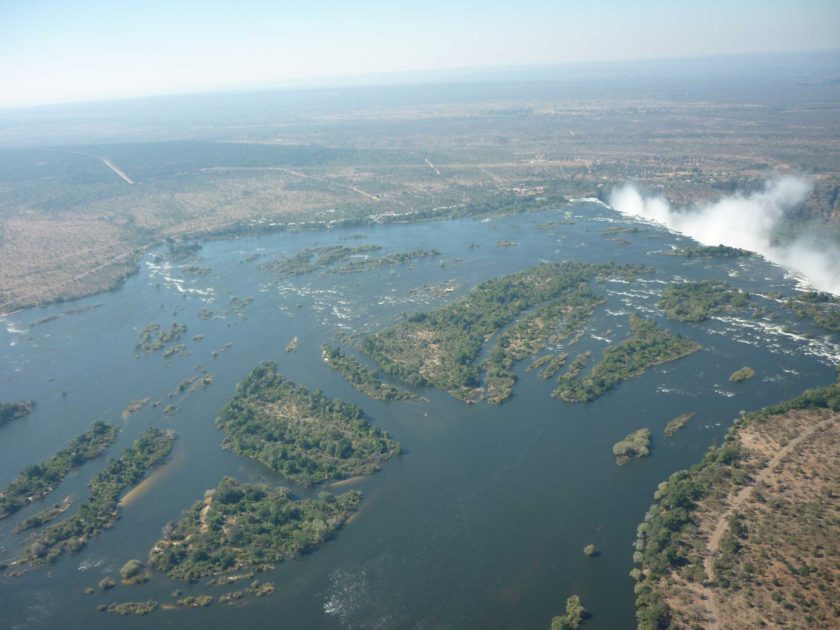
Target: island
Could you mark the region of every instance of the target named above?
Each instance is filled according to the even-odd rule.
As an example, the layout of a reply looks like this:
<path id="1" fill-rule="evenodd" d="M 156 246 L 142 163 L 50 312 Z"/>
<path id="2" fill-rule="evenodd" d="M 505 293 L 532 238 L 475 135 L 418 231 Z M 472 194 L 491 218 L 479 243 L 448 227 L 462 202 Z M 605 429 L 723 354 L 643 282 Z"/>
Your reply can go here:
<path id="1" fill-rule="evenodd" d="M 671 285 L 664 290 L 659 306 L 670 319 L 686 322 L 698 322 L 703 321 L 716 314 L 735 312 L 750 306 L 750 297 L 748 293 L 732 288 L 725 282 L 708 280 L 697 282 L 687 282 Z"/>
<path id="2" fill-rule="evenodd" d="M 668 437 L 672 437 L 678 430 L 682 429 L 689 420 L 694 416 L 696 412 L 692 412 L 683 414 L 669 421 L 666 425 L 663 432 Z"/>
<path id="3" fill-rule="evenodd" d="M 681 255 L 690 258 L 700 257 L 723 258 L 730 258 L 747 257 L 753 255 L 750 251 L 720 244 L 715 246 L 697 246 L 676 250 L 675 254 Z"/>
<path id="4" fill-rule="evenodd" d="M 587 402 L 595 399 L 628 378 L 639 376 L 652 366 L 676 360 L 694 353 L 702 349 L 701 345 L 683 336 L 667 331 L 651 321 L 643 319 L 635 315 L 631 315 L 630 320 L 631 336 L 623 341 L 605 349 L 602 358 L 593 368 L 588 376 L 581 378 L 573 362 L 568 372 L 560 376 L 557 388 L 553 394 L 568 402 Z"/>
<path id="5" fill-rule="evenodd" d="M 655 493 L 654 502 L 637 531 L 634 577 L 639 628 L 650 630 L 659 628 L 708 626 L 713 618 L 716 628 L 796 627 L 827 628 L 837 625 L 837 542 L 840 538 L 840 521 L 836 518 L 837 467 L 840 450 L 840 383 L 809 390 L 792 400 L 739 416 L 722 444 L 707 451 L 700 463 L 672 475 Z"/>
<path id="6" fill-rule="evenodd" d="M 173 579 L 191 581 L 243 569 L 268 570 L 276 563 L 312 551 L 329 539 L 345 523 L 360 500 L 361 494 L 354 490 L 338 496 L 322 491 L 317 498 L 294 499 L 289 489 L 256 484 L 243 484 L 227 476 L 201 500 L 194 504 L 177 523 L 167 524 L 163 538 L 154 545 L 149 553 L 149 565 Z"/>
<path id="7" fill-rule="evenodd" d="M 578 595 L 571 595 L 566 602 L 566 611 L 565 615 L 559 615 L 554 617 L 551 622 L 550 630 L 577 630 L 581 625 L 587 615 L 587 611 L 583 606 Z"/>
<path id="8" fill-rule="evenodd" d="M 755 370 L 748 366 L 738 369 L 729 376 L 729 381 L 733 383 L 740 383 L 753 378 L 755 375 Z"/>
<path id="9" fill-rule="evenodd" d="M 186 325 L 180 324 L 173 322 L 169 328 L 165 329 L 156 323 L 151 323 L 145 326 L 140 332 L 136 341 L 135 348 L 142 351 L 147 354 L 153 353 L 162 349 L 166 344 L 178 341 L 187 331 Z"/>
<path id="10" fill-rule="evenodd" d="M 0 403 L 0 427 L 14 420 L 22 418 L 30 414 L 35 405 L 35 403 L 31 401 L 17 401 L 10 403 Z"/>
<path id="11" fill-rule="evenodd" d="M 630 461 L 631 459 L 649 456 L 650 452 L 651 432 L 646 428 L 641 428 L 629 434 L 625 438 L 614 445 L 612 451 L 618 465 L 622 465 Z"/>
<path id="12" fill-rule="evenodd" d="M 840 298 L 823 292 L 815 291 L 811 291 L 798 294 L 795 298 L 789 298 L 784 304 L 800 318 L 809 318 L 818 326 L 834 332 L 840 332 Z"/>
<path id="13" fill-rule="evenodd" d="M 398 400 L 413 399 L 418 398 L 407 391 L 383 382 L 375 371 L 363 365 L 360 361 L 348 355 L 338 347 L 322 344 L 321 349 L 323 359 L 327 366 L 336 371 L 356 390 L 372 398 L 380 400 Z"/>
<path id="14" fill-rule="evenodd" d="M 382 250 L 381 246 L 369 244 L 354 247 L 348 247 L 343 245 L 314 247 L 306 249 L 293 256 L 261 263 L 257 269 L 271 271 L 282 277 L 291 277 L 310 273 L 327 267 L 352 256 Z"/>
<path id="15" fill-rule="evenodd" d="M 399 453 L 401 447 L 384 432 L 368 423 L 360 407 L 338 400 L 329 398 L 319 391 L 296 385 L 279 374 L 276 363 L 266 362 L 255 368 L 236 388 L 235 395 L 223 408 L 215 424 L 226 434 L 224 446 L 239 455 L 254 458 L 293 481 L 305 484 L 315 484 L 332 479 L 340 479 L 375 472 L 390 458 Z"/>
<path id="16" fill-rule="evenodd" d="M 0 493 L 0 519 L 6 518 L 29 504 L 41 500 L 51 493 L 72 470 L 81 466 L 88 461 L 101 455 L 116 439 L 118 428 L 97 420 L 87 432 L 75 438 L 63 449 L 44 462 L 30 466 L 23 470 L 16 479 Z"/>
<path id="17" fill-rule="evenodd" d="M 59 516 L 67 511 L 72 505 L 72 497 L 68 496 L 60 502 L 46 508 L 36 514 L 25 519 L 18 524 L 13 531 L 16 533 L 38 528 L 54 520 Z"/>
<path id="18" fill-rule="evenodd" d="M 21 561 L 36 565 L 54 561 L 66 551 L 78 551 L 91 539 L 104 529 L 112 527 L 120 514 L 119 499 L 124 493 L 143 479 L 151 469 L 161 464 L 171 452 L 176 438 L 174 431 L 150 428 L 116 458 L 112 458 L 101 472 L 94 476 L 89 484 L 90 496 L 71 517 L 49 527 L 39 534 L 25 550 Z"/>
<path id="19" fill-rule="evenodd" d="M 422 249 L 417 249 L 407 252 L 392 252 L 382 256 L 372 257 L 346 263 L 337 267 L 328 270 L 326 273 L 335 274 L 343 274 L 361 272 L 394 265 L 405 264 L 414 260 L 431 257 L 435 257 L 440 256 L 440 252 L 435 249 L 426 250 Z"/>
<path id="20" fill-rule="evenodd" d="M 429 312 L 412 313 L 403 321 L 363 339 L 361 349 L 373 359 L 384 372 L 415 386 L 431 385 L 467 402 L 474 402 L 485 396 L 493 402 L 499 402 L 508 396 L 513 382 L 509 369 L 512 362 L 537 353 L 552 339 L 566 335 L 581 324 L 599 300 L 585 285 L 592 281 L 615 277 L 633 279 L 646 268 L 611 264 L 593 265 L 578 263 L 546 263 L 520 272 L 483 282 L 465 296 L 449 305 Z M 519 320 L 496 345 L 487 362 L 481 363 L 478 358 L 487 340 Z M 482 369 L 488 373 L 487 389 L 482 388 Z"/>

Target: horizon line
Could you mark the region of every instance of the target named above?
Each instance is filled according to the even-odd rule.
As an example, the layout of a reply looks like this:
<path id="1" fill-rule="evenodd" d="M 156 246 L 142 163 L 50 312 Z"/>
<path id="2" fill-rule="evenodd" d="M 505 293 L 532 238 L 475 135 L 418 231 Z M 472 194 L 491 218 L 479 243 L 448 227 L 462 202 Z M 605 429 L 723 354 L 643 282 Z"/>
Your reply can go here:
<path id="1" fill-rule="evenodd" d="M 204 95 L 284 91 L 295 91 L 416 85 L 430 85 L 448 83 L 491 83 L 495 81 L 490 77 L 481 77 L 482 73 L 559 68 L 618 67 L 624 64 L 648 64 L 658 62 L 683 62 L 721 60 L 733 58 L 752 58 L 822 54 L 840 54 L 840 46 L 832 48 L 792 49 L 723 53 L 703 55 L 637 57 L 605 60 L 536 62 L 504 65 L 464 66 L 437 68 L 421 68 L 393 71 L 358 74 L 322 75 L 295 79 L 255 81 L 243 84 L 228 83 L 223 85 L 158 91 L 132 95 L 95 97 L 56 101 L 46 101 L 12 105 L 0 105 L 0 112 L 7 113 L 67 106 L 77 106 L 127 102 L 149 99 Z"/>

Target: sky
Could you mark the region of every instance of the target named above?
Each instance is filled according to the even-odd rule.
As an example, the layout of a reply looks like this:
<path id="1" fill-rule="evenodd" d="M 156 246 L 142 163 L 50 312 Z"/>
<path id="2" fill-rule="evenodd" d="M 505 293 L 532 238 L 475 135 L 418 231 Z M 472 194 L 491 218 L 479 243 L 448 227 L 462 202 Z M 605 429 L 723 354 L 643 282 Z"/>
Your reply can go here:
<path id="1" fill-rule="evenodd" d="M 834 49 L 840 47 L 840 0 L 468 0 L 234 0 L 121 0 L 0 0 L 0 108 L 242 87 L 282 86 L 312 80 L 414 71 L 719 55 L 723 54 Z"/>

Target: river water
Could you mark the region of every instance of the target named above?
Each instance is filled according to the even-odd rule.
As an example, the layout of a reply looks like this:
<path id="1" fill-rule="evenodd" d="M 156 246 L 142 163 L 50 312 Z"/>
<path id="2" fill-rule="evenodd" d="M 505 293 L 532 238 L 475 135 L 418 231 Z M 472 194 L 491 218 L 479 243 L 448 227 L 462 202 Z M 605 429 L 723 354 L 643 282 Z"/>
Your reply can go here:
<path id="1" fill-rule="evenodd" d="M 205 243 L 196 263 L 170 261 L 165 250 L 151 254 L 120 290 L 66 304 L 30 310 L 0 319 L 0 400 L 33 399 L 37 410 L 0 430 L 0 481 L 4 486 L 25 466 L 47 458 L 99 418 L 123 427 L 111 456 L 150 426 L 172 427 L 180 436 L 172 459 L 126 502 L 120 521 L 77 553 L 18 578 L 0 577 L 0 625 L 7 627 L 156 627 L 415 628 L 546 628 L 573 592 L 593 614 L 588 629 L 635 628 L 630 572 L 634 535 L 659 481 L 699 460 L 707 447 L 720 441 L 737 414 L 794 396 L 805 388 L 833 381 L 840 340 L 780 310 L 773 301 L 757 297 L 756 302 L 781 314 L 777 321 L 719 318 L 695 325 L 665 321 L 655 306 L 665 284 L 681 279 L 723 279 L 744 290 L 794 292 L 797 281 L 758 257 L 727 260 L 689 259 L 669 253 L 692 242 L 651 225 L 637 224 L 598 204 L 583 202 L 536 214 L 307 233 L 286 233 Z M 88 595 L 82 592 L 132 558 L 144 558 L 164 526 L 226 476 L 281 485 L 291 485 L 259 464 L 224 451 L 213 420 L 239 380 L 264 359 L 277 361 L 286 377 L 362 406 L 371 421 L 401 441 L 405 452 L 374 475 L 332 489 L 356 488 L 365 493 L 358 515 L 321 549 L 260 577 L 276 584 L 276 594 L 232 607 L 216 604 L 201 610 L 159 610 L 146 618 L 119 618 L 95 611 L 99 603 L 153 599 L 171 604 L 173 590 L 219 595 L 236 587 L 179 584 L 157 574 L 148 584 Z M 409 313 L 448 303 L 485 279 L 524 269 L 544 260 L 635 263 L 653 266 L 657 272 L 631 284 L 612 282 L 596 287 L 606 296 L 579 343 L 563 351 L 600 350 L 627 334 L 629 313 L 637 312 L 701 343 L 705 350 L 627 381 L 592 404 L 568 404 L 549 397 L 554 385 L 519 366 L 514 398 L 500 406 L 466 405 L 438 391 L 423 390 L 428 403 L 372 401 L 355 391 L 322 363 L 319 346 L 339 333 L 374 331 Z M 281 280 L 258 264 L 315 245 L 381 244 L 386 252 L 437 247 L 442 256 L 351 275 L 314 273 Z M 168 327 L 173 320 L 187 325 L 187 356 L 137 355 L 134 345 L 139 330 L 152 321 Z M 643 425 L 654 433 L 652 456 L 618 467 L 611 453 L 612 444 Z M 83 502 L 87 481 L 106 464 L 100 457 L 73 474 L 46 500 L 51 504 L 70 494 Z M 15 558 L 25 537 L 10 531 L 39 505 L 0 523 L 0 560 Z M 182 379 L 204 370 L 216 377 L 208 388 L 170 399 L 168 395 Z M 666 421 L 689 411 L 697 415 L 670 439 L 661 434 Z M 147 397 L 163 402 L 122 419 L 120 414 L 130 401 Z M 727 376 L 745 364 L 756 368 L 757 378 L 735 386 Z M 208 275 L 191 276 L 183 269 L 188 263 L 210 268 Z M 98 308 L 35 324 L 46 317 L 101 304 Z M 639 231 L 606 235 L 603 229 L 635 225 Z M 593 542 L 602 554 L 587 559 L 581 549 Z M 254 300 L 242 309 L 231 304 L 233 297 Z M 786 321 L 812 340 L 782 330 Z M 293 336 L 299 340 L 295 354 L 283 350 Z M 162 413 L 169 402 L 180 410 L 170 417 Z M 319 491 L 291 486 L 300 496 Z M 198 316 L 204 308 L 215 312 L 209 320 Z"/>

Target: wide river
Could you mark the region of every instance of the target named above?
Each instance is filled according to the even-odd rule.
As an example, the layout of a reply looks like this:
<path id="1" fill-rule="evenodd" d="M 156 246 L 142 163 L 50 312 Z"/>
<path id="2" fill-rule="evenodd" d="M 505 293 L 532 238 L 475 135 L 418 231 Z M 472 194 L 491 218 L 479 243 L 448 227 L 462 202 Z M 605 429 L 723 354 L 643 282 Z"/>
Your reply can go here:
<path id="1" fill-rule="evenodd" d="M 709 446 L 720 442 L 735 416 L 833 380 L 840 339 L 795 318 L 767 299 L 755 297 L 758 304 L 780 313 L 776 322 L 725 317 L 693 325 L 666 321 L 655 305 L 664 286 L 676 280 L 713 278 L 752 292 L 774 290 L 793 295 L 797 282 L 760 258 L 702 259 L 671 255 L 673 248 L 693 244 L 657 227 L 635 223 L 598 204 L 585 202 L 529 215 L 263 236 L 206 243 L 194 262 L 173 262 L 165 250 L 152 253 L 120 290 L 71 303 L 30 310 L 0 319 L 0 401 L 30 399 L 38 402 L 35 412 L 0 429 L 0 485 L 8 484 L 23 467 L 44 460 L 100 418 L 123 428 L 109 455 L 115 455 L 149 426 L 171 427 L 180 435 L 172 459 L 126 500 L 119 522 L 80 551 L 21 577 L 0 577 L 0 626 L 83 628 L 177 627 L 366 628 L 545 628 L 576 592 L 593 615 L 587 629 L 635 628 L 631 571 L 634 536 L 658 484 L 675 471 L 697 462 Z M 263 360 L 275 360 L 288 378 L 362 406 L 371 422 L 391 432 L 405 451 L 374 475 L 330 489 L 357 488 L 365 494 L 356 517 L 322 548 L 260 577 L 277 584 L 275 595 L 231 607 L 216 603 L 205 609 L 158 610 L 147 618 L 123 618 L 97 612 L 97 604 L 152 599 L 171 604 L 173 590 L 219 595 L 236 587 L 184 585 L 157 574 L 148 584 L 88 595 L 82 592 L 132 558 L 144 559 L 163 528 L 225 476 L 289 486 L 280 475 L 220 448 L 223 437 L 213 422 L 238 381 Z M 549 396 L 554 384 L 519 366 L 514 398 L 500 406 L 466 405 L 439 391 L 422 391 L 428 403 L 373 401 L 356 392 L 322 363 L 319 346 L 339 333 L 375 331 L 409 313 L 449 303 L 483 280 L 523 269 L 545 260 L 650 264 L 657 272 L 631 284 L 611 282 L 595 288 L 607 297 L 570 353 L 592 348 L 594 357 L 627 334 L 629 313 L 637 312 L 703 344 L 705 350 L 626 381 L 592 404 L 568 404 Z M 350 275 L 314 273 L 281 280 L 258 264 L 314 245 L 379 244 L 384 252 L 436 247 L 442 256 Z M 167 327 L 174 321 L 187 325 L 187 356 L 139 355 L 134 346 L 139 330 L 152 321 Z M 651 428 L 654 447 L 651 457 L 616 466 L 611 445 L 639 427 Z M 87 481 L 105 465 L 103 456 L 68 477 L 44 505 L 72 495 L 75 507 L 85 499 Z M 14 560 L 26 538 L 11 529 L 43 504 L 0 522 L 0 560 Z M 206 368 L 216 379 L 207 389 L 169 398 L 179 381 Z M 697 415 L 670 439 L 661 432 L 668 420 L 691 411 Z M 163 402 L 122 419 L 128 402 L 148 397 Z M 747 364 L 758 372 L 753 380 L 733 386 L 727 376 Z M 602 554 L 587 559 L 581 549 L 593 542 Z M 188 264 L 209 268 L 206 275 L 189 275 Z M 605 234 L 604 229 L 632 226 L 639 230 Z M 291 338 L 298 337 L 297 353 L 284 352 Z M 99 308 L 37 321 L 96 304 Z M 179 407 L 174 416 L 162 413 L 169 402 Z M 792 336 L 784 323 L 813 337 Z M 291 487 L 301 496 L 322 490 Z M 254 298 L 244 307 L 232 298 Z"/>

